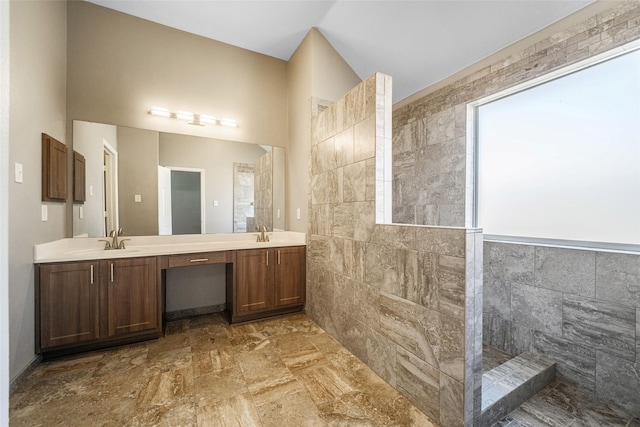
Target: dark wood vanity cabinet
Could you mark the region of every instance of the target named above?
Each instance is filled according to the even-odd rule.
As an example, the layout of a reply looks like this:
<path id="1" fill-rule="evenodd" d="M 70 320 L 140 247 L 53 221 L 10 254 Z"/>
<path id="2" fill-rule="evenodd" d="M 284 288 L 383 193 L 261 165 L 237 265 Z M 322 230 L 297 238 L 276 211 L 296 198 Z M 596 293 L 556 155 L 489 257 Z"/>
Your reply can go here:
<path id="1" fill-rule="evenodd" d="M 97 262 L 73 262 L 67 263 L 44 265 L 39 267 L 39 272 L 36 276 L 36 303 L 40 303 L 36 310 L 36 332 L 36 342 L 39 342 L 42 350 L 64 346 L 71 346 L 95 340 L 99 337 L 99 304 L 100 298 Z"/>
<path id="2" fill-rule="evenodd" d="M 159 275 L 155 256 L 112 260 L 42 264 L 36 266 L 36 342 L 37 352 L 53 354 L 100 347 L 160 336 L 161 330 L 161 300 Z"/>
<path id="3" fill-rule="evenodd" d="M 275 269 L 274 297 L 275 297 L 274 303 L 277 308 L 292 306 L 304 305 L 305 301 L 306 281 L 306 254 L 305 247 L 288 247 L 275 249 L 276 262 Z"/>
<path id="4" fill-rule="evenodd" d="M 232 323 L 301 310 L 305 302 L 306 260 L 306 247 L 295 247 L 271 248 L 235 251 L 235 280 L 229 282 L 228 291 L 227 310 Z M 229 298 L 229 292 L 231 285 L 233 298 Z"/>
<path id="5" fill-rule="evenodd" d="M 103 278 L 107 286 L 106 303 L 103 311 L 107 313 L 108 336 L 112 337 L 147 330 L 160 329 L 158 310 L 159 288 L 157 284 L 157 264 L 155 258 L 129 258 L 123 259 L 106 261 L 101 263 L 101 269 L 106 273 Z"/>

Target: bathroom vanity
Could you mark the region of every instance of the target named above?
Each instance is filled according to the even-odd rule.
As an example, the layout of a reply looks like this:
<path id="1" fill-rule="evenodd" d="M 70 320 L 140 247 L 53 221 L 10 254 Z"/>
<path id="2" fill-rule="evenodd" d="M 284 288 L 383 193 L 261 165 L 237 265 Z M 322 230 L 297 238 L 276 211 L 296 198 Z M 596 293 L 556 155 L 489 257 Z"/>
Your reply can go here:
<path id="1" fill-rule="evenodd" d="M 45 357 L 49 357 L 157 338 L 162 334 L 166 278 L 166 270 L 208 264 L 226 264 L 226 314 L 230 324 L 303 310 L 305 300 L 306 270 L 306 252 L 304 233 L 281 232 L 270 242 L 255 242 L 253 234 L 232 234 L 132 237 L 126 249 L 104 250 L 102 242 L 97 239 L 67 239 L 36 246 L 34 250 L 35 280 L 36 351 Z"/>

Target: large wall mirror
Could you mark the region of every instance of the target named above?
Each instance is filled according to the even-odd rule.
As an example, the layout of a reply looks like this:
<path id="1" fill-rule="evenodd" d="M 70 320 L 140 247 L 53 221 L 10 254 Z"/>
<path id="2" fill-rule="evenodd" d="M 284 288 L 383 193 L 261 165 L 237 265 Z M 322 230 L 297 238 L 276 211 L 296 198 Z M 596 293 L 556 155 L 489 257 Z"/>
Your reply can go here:
<path id="1" fill-rule="evenodd" d="M 86 201 L 82 204 L 75 204 L 73 210 L 73 237 L 104 237 L 111 231 L 122 227 L 127 235 L 135 236 L 238 232 L 254 232 L 256 227 L 266 227 L 268 231 L 284 231 L 285 219 L 285 148 L 162 132 L 74 120 L 73 125 L 74 150 L 86 158 Z"/>

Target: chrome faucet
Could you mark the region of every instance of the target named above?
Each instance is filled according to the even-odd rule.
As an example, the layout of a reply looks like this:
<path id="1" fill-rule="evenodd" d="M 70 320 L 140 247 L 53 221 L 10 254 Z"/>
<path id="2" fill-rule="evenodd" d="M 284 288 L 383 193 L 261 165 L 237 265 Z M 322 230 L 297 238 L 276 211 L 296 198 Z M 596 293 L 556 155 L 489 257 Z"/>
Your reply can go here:
<path id="1" fill-rule="evenodd" d="M 125 249 L 124 242 L 131 239 L 118 239 L 119 236 L 122 236 L 123 232 L 122 227 L 117 230 L 111 230 L 109 236 L 111 237 L 111 241 L 107 240 L 98 240 L 105 242 L 105 250 L 120 249 Z"/>
<path id="2" fill-rule="evenodd" d="M 261 226 L 263 227 L 256 226 L 256 231 L 260 232 L 261 233 L 257 235 L 257 239 L 256 242 L 269 242 L 269 236 L 265 234 L 267 230 L 266 227 L 267 226 Z"/>

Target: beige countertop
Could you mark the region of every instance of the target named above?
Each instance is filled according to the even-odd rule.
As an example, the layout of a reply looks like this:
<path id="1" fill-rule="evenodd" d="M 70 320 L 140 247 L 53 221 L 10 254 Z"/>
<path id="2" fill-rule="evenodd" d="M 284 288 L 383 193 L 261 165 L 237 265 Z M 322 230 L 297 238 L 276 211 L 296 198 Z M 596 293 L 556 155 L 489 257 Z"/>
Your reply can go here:
<path id="1" fill-rule="evenodd" d="M 41 244 L 34 246 L 34 263 L 43 263 L 108 259 L 180 254 L 275 247 L 297 246 L 306 245 L 306 234 L 295 232 L 268 232 L 269 242 L 256 242 L 257 233 L 234 233 L 191 235 L 154 236 L 121 236 L 118 240 L 129 239 L 125 241 L 126 249 L 113 249 L 105 250 L 105 241 L 112 238 L 69 238 Z"/>

